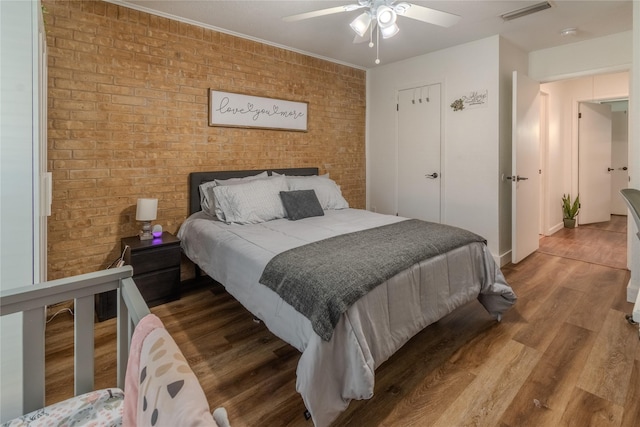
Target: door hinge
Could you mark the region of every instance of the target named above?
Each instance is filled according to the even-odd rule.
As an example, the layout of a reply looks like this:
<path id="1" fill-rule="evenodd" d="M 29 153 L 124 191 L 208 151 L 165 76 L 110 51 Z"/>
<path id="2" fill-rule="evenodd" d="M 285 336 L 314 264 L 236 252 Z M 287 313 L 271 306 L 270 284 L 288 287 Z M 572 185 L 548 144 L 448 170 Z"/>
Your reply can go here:
<path id="1" fill-rule="evenodd" d="M 396 107 L 396 111 L 399 111 L 399 104 L 397 104 Z"/>
<path id="2" fill-rule="evenodd" d="M 579 112 L 578 117 L 580 120 L 582 118 L 582 114 L 583 113 Z"/>

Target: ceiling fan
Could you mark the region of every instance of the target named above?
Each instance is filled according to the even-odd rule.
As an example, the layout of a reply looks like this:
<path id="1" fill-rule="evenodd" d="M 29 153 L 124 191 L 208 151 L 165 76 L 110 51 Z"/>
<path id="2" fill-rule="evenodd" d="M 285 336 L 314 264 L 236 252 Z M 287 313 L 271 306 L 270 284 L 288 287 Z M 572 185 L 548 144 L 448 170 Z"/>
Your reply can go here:
<path id="1" fill-rule="evenodd" d="M 427 23 L 445 27 L 449 27 L 457 23 L 461 18 L 457 15 L 409 3 L 404 1 L 390 0 L 357 0 L 357 4 L 352 4 L 317 10 L 289 16 L 283 18 L 284 21 L 291 22 L 332 14 L 352 11 L 360 9 L 366 10 L 351 22 L 350 26 L 356 34 L 354 43 L 365 41 L 368 32 L 369 47 L 373 47 L 373 31 L 376 31 L 378 42 L 380 34 L 385 39 L 393 37 L 400 31 L 396 21 L 398 16 L 403 16 Z M 379 65 L 380 61 L 377 57 L 375 63 Z"/>

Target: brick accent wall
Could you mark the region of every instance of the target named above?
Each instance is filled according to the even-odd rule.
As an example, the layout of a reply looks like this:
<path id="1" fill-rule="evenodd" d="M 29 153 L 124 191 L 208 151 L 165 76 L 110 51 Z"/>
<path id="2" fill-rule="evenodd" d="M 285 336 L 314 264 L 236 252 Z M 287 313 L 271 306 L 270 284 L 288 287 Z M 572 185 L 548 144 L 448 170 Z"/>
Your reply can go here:
<path id="1" fill-rule="evenodd" d="M 120 238 L 137 234 L 140 225 L 135 221 L 135 205 L 138 197 L 155 197 L 159 199 L 157 223 L 174 234 L 187 216 L 188 174 L 193 171 L 317 166 L 336 180 L 352 207 L 365 208 L 365 71 L 317 59 L 300 54 L 100 1 L 64 1 L 44 0 L 45 22 L 48 38 L 48 145 L 49 167 L 54 176 L 52 214 L 48 223 L 48 277 L 52 279 L 104 269 L 119 256 Z M 308 102 L 309 132 L 208 127 L 208 88 L 252 95 Z"/>

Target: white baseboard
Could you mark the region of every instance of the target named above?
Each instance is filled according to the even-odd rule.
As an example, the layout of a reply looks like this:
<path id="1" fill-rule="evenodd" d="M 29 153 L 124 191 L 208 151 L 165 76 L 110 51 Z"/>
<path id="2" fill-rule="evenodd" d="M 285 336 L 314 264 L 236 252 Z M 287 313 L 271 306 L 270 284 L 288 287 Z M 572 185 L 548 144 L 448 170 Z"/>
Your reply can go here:
<path id="1" fill-rule="evenodd" d="M 628 286 L 627 289 L 627 302 L 633 302 L 634 306 L 632 314 L 633 314 L 633 320 L 640 323 L 640 292 L 636 289 L 632 288 Z"/>
<path id="2" fill-rule="evenodd" d="M 494 255 L 495 262 L 501 267 L 502 267 L 510 262 L 512 258 L 511 254 L 512 250 L 510 250 L 498 257 L 498 260 Z"/>
<path id="3" fill-rule="evenodd" d="M 637 302 L 637 300 L 640 295 L 639 289 L 632 287 L 630 283 L 627 287 L 627 302 L 631 302 L 632 303 Z"/>
<path id="4" fill-rule="evenodd" d="M 559 223 L 549 229 L 547 234 L 545 235 L 549 236 L 555 233 L 560 230 L 564 227 L 563 223 Z"/>

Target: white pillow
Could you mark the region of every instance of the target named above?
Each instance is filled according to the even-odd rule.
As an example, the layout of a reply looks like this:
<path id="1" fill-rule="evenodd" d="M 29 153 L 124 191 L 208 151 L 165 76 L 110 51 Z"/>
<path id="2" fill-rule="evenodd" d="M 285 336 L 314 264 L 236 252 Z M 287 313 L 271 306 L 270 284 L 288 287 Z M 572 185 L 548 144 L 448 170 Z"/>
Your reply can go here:
<path id="1" fill-rule="evenodd" d="M 280 191 L 287 191 L 287 183 L 285 177 L 274 177 L 267 179 L 253 180 L 235 185 L 213 186 L 214 197 L 224 215 L 225 223 L 252 224 L 264 222 L 285 217 L 285 211 L 280 196 Z"/>
<path id="2" fill-rule="evenodd" d="M 216 205 L 213 193 L 213 187 L 220 185 L 233 185 L 257 179 L 263 179 L 268 177 L 268 173 L 265 171 L 256 175 L 239 178 L 233 178 L 222 180 L 217 179 L 201 184 L 199 188 L 201 199 L 201 206 L 202 210 L 212 216 L 217 217 L 222 221 L 225 221 L 221 210 Z"/>
<path id="3" fill-rule="evenodd" d="M 314 190 L 321 205 L 324 210 L 335 209 L 341 209 L 348 208 L 349 205 L 342 195 L 340 187 L 327 175 L 316 176 L 286 176 L 287 183 L 290 190 Z"/>

